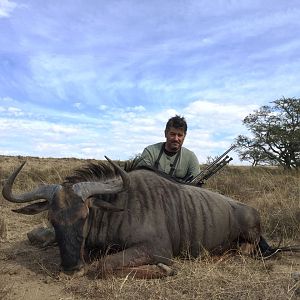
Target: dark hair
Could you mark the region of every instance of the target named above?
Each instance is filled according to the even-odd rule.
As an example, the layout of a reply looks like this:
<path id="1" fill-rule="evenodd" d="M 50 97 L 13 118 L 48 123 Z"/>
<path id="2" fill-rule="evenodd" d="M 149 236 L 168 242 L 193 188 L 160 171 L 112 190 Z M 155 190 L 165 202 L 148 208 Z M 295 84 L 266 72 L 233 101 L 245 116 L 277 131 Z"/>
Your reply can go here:
<path id="1" fill-rule="evenodd" d="M 185 129 L 184 130 L 185 135 L 187 131 L 187 124 L 185 118 L 178 115 L 176 115 L 176 116 L 169 119 L 166 125 L 165 131 L 166 131 L 172 127 L 177 128 L 175 129 L 181 128 Z"/>

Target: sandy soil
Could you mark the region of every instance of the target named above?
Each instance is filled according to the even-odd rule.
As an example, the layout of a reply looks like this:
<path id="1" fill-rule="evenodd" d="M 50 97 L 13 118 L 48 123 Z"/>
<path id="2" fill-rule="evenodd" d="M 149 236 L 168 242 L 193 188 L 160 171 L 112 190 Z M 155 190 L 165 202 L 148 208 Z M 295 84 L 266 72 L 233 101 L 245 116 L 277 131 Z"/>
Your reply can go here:
<path id="1" fill-rule="evenodd" d="M 66 279 L 60 279 L 59 274 L 59 252 L 57 247 L 40 248 L 36 246 L 31 245 L 28 240 L 26 234 L 35 227 L 38 226 L 37 221 L 32 217 L 11 212 L 12 205 L 8 204 L 4 206 L 0 206 L 1 210 L 1 217 L 4 221 L 7 229 L 6 236 L 2 237 L 0 241 L 0 298 L 11 299 L 81 299 L 66 292 Z"/>

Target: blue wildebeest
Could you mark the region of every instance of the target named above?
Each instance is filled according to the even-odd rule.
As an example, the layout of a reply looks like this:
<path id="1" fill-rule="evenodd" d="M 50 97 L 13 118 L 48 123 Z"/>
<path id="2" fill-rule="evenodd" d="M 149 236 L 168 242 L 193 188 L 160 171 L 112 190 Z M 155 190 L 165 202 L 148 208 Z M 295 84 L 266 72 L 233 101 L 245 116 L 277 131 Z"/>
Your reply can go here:
<path id="1" fill-rule="evenodd" d="M 32 191 L 13 196 L 12 187 L 15 179 L 25 163 L 15 170 L 9 178 L 3 188 L 3 196 L 9 201 L 17 203 L 25 203 L 45 199 L 13 211 L 25 214 L 34 214 L 48 210 L 49 219 L 55 230 L 56 239 L 59 247 L 62 267 L 67 273 L 82 269 L 85 264 L 86 254 L 96 250 L 101 254 L 105 256 L 103 266 L 106 271 L 129 270 L 141 271 L 141 276 L 150 277 L 156 277 L 173 274 L 170 266 L 173 257 L 187 255 L 191 257 L 198 257 L 204 250 L 213 253 L 222 253 L 226 250 L 236 248 L 238 244 L 248 243 L 260 250 L 263 255 L 268 255 L 277 250 L 270 247 L 261 236 L 261 226 L 259 214 L 254 208 L 206 189 L 176 182 L 151 170 L 143 169 L 138 169 L 127 172 L 108 159 L 111 164 L 103 163 L 91 165 L 66 178 L 62 184 L 43 185 Z M 161 267 L 154 269 L 140 267 L 145 265 Z"/>

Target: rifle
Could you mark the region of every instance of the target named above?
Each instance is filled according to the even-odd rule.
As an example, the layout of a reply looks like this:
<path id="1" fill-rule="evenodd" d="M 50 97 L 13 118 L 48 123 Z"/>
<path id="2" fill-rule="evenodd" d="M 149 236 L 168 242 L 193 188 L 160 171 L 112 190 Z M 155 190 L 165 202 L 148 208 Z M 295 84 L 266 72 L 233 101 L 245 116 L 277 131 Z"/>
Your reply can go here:
<path id="1" fill-rule="evenodd" d="M 190 181 L 190 183 L 201 186 L 205 183 L 205 181 L 218 172 L 234 158 L 228 156 L 227 154 L 237 146 L 233 145 L 221 155 L 218 157 L 210 164 L 196 176 Z"/>

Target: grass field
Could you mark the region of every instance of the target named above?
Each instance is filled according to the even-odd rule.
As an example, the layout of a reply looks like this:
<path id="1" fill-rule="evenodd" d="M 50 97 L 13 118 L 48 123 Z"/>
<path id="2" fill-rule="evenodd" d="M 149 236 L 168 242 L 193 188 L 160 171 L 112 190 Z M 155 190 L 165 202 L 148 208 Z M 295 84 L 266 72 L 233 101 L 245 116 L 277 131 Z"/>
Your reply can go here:
<path id="1" fill-rule="evenodd" d="M 57 247 L 42 249 L 29 245 L 26 236 L 27 232 L 46 221 L 45 214 L 30 216 L 16 214 L 10 211 L 17 205 L 6 201 L 0 196 L 1 215 L 0 220 L 0 240 L 1 244 L 0 265 L 0 298 L 15 299 L 171 299 L 300 299 L 300 281 L 296 278 L 300 277 L 300 255 L 295 253 L 285 253 L 269 260 L 254 259 L 239 255 L 225 255 L 218 257 L 207 255 L 197 259 L 183 261 L 175 258 L 174 262 L 178 275 L 161 279 L 147 280 L 135 279 L 130 276 L 121 278 L 115 277 L 104 279 L 97 279 L 86 276 L 70 280 L 59 277 L 59 253 Z M 274 245 L 281 241 L 282 245 L 293 244 L 300 244 L 300 173 L 282 170 L 278 168 L 229 166 L 209 180 L 204 187 L 228 196 L 257 208 L 261 214 L 265 237 Z M 87 160 L 38 158 L 29 157 L 25 166 L 18 178 L 14 187 L 15 192 L 30 190 L 42 183 L 58 183 L 75 168 L 86 164 Z M 19 157 L 0 156 L 0 178 L 1 188 L 4 180 L 25 158 Z"/>

